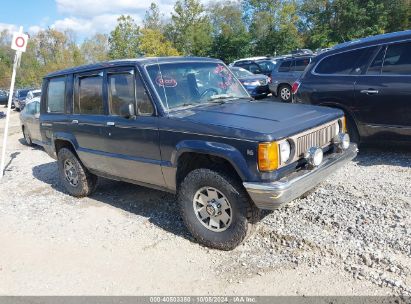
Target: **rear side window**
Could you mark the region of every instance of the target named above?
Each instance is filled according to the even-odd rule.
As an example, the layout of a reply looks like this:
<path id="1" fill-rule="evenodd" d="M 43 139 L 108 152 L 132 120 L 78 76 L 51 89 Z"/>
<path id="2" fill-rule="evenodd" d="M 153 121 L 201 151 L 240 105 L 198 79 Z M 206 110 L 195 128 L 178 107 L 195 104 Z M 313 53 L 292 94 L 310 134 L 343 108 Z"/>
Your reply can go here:
<path id="1" fill-rule="evenodd" d="M 301 71 L 301 72 L 305 70 L 306 66 L 310 63 L 310 58 L 306 58 L 302 59 L 297 59 L 295 62 L 295 71 Z"/>
<path id="2" fill-rule="evenodd" d="M 97 115 L 104 114 L 103 101 L 103 77 L 100 75 L 94 75 L 92 76 L 80 77 L 78 81 L 78 92 L 77 97 L 74 103 L 74 113 L 79 114 L 95 114 Z"/>
<path id="3" fill-rule="evenodd" d="M 47 92 L 47 112 L 50 113 L 64 113 L 65 90 L 66 82 L 66 77 L 60 77 L 56 78 L 53 78 L 49 80 Z"/>
<path id="4" fill-rule="evenodd" d="M 289 72 L 291 68 L 292 61 L 284 61 L 284 63 L 283 61 L 279 67 L 278 72 Z"/>
<path id="5" fill-rule="evenodd" d="M 376 47 L 368 47 L 370 48 L 365 48 L 346 52 L 334 55 L 329 56 L 322 60 L 316 68 L 315 72 L 319 74 L 330 74 L 341 75 L 360 74 L 364 71 L 376 49 Z"/>
<path id="6" fill-rule="evenodd" d="M 109 90 L 109 95 L 110 113 L 114 115 L 120 115 L 120 110 L 121 108 L 135 103 L 135 99 L 134 92 L 135 91 L 134 84 L 134 75 L 130 73 L 118 73 L 114 74 L 108 74 Z"/>
<path id="7" fill-rule="evenodd" d="M 390 45 L 388 47 L 385 58 L 382 70 L 382 74 L 411 75 L 411 42 L 405 42 L 407 43 L 402 43 Z"/>

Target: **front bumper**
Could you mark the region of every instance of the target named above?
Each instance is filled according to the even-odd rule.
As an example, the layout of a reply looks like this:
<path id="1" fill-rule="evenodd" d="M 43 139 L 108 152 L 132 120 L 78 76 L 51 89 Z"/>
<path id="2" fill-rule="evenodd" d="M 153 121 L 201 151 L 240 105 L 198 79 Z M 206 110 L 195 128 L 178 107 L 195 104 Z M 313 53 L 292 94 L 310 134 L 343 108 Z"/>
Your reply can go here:
<path id="1" fill-rule="evenodd" d="M 348 149 L 340 153 L 334 153 L 327 157 L 319 167 L 311 170 L 301 170 L 291 174 L 277 181 L 269 183 L 265 183 L 243 182 L 244 186 L 255 204 L 258 208 L 263 209 L 273 210 L 278 208 L 282 205 L 287 203 L 299 197 L 323 181 L 326 177 L 334 172 L 348 162 L 356 157 L 358 150 L 356 144 L 350 144 Z"/>

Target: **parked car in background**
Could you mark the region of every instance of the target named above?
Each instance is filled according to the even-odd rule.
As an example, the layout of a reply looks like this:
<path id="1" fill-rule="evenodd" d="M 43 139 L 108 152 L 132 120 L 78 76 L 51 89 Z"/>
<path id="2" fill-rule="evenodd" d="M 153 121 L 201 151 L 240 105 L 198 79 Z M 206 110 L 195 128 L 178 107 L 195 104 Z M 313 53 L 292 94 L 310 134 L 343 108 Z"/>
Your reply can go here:
<path id="1" fill-rule="evenodd" d="M 356 142 L 372 142 L 377 143 L 382 141 L 411 142 L 411 30 L 375 36 L 341 44 L 329 51 L 321 54 L 314 59 L 302 76 L 303 77 L 293 85 L 295 102 L 328 106 L 341 109 L 346 113 L 348 127 L 352 140 Z"/>
<path id="2" fill-rule="evenodd" d="M 257 75 L 250 72 L 242 68 L 236 67 L 231 67 L 230 69 L 234 74 L 237 78 L 243 85 L 251 96 L 255 98 L 264 98 L 270 93 L 268 85 L 269 81 L 268 77 L 264 75 Z"/>
<path id="3" fill-rule="evenodd" d="M 285 57 L 279 60 L 278 61 L 275 68 L 271 74 L 271 81 L 269 85 L 269 89 L 274 96 L 278 96 L 282 101 L 287 102 L 291 102 L 292 98 L 291 90 L 293 84 L 301 75 L 314 56 L 294 56 L 292 57 Z"/>
<path id="4" fill-rule="evenodd" d="M 0 90 L 0 105 L 4 105 L 7 106 L 8 100 L 9 95 L 7 91 L 3 90 Z"/>
<path id="5" fill-rule="evenodd" d="M 277 62 L 276 60 L 271 59 L 267 57 L 255 57 L 255 59 L 253 58 L 248 58 L 235 61 L 232 65 L 234 67 L 240 67 L 249 71 L 254 74 L 262 74 L 267 76 L 270 77 L 272 70 L 275 69 Z"/>
<path id="6" fill-rule="evenodd" d="M 41 145 L 40 123 L 39 119 L 40 115 L 40 97 L 34 97 L 28 102 L 24 108 L 20 113 L 20 119 L 22 131 L 25 140 L 28 145 L 32 145 L 34 144 Z"/>
<path id="7" fill-rule="evenodd" d="M 20 89 L 15 91 L 12 102 L 14 106 L 14 108 L 18 111 L 22 110 L 21 109 L 20 105 L 24 103 L 28 93 L 28 92 L 33 89 Z"/>
<path id="8" fill-rule="evenodd" d="M 35 97 L 40 97 L 41 95 L 41 90 L 36 89 L 34 90 L 30 90 L 27 94 L 25 99 L 19 101 L 19 107 L 20 111 L 23 110 L 26 104 Z"/>
<path id="9" fill-rule="evenodd" d="M 44 95 L 41 99 L 40 127 L 45 150 L 50 156 L 57 159 L 59 177 L 67 192 L 76 197 L 88 196 L 95 190 L 98 176 L 129 182 L 177 194 L 182 219 L 193 236 L 204 245 L 224 250 L 232 250 L 248 236 L 259 219 L 260 209 L 275 209 L 306 193 L 357 155 L 357 147 L 351 143 L 344 129 L 343 111 L 324 107 L 277 103 L 269 101 L 254 102 L 244 88 L 221 60 L 193 57 L 163 57 L 113 61 L 58 71 L 46 76 L 43 83 Z"/>
<path id="10" fill-rule="evenodd" d="M 32 90 L 28 92 L 26 99 L 27 103 L 28 102 L 35 97 L 40 97 L 41 95 L 41 89 L 35 89 L 37 90 Z"/>

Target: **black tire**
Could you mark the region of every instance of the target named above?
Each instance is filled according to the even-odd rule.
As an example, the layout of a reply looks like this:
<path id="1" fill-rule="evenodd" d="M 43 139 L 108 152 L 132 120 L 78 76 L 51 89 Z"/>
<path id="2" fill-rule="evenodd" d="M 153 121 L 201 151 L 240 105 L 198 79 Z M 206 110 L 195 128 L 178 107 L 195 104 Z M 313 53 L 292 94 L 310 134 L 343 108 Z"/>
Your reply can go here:
<path id="1" fill-rule="evenodd" d="M 350 115 L 346 115 L 346 125 L 348 133 L 350 137 L 350 141 L 357 144 L 358 146 L 360 143 L 360 138 L 355 121 L 353 119 Z"/>
<path id="2" fill-rule="evenodd" d="M 290 85 L 282 84 L 284 85 L 280 85 L 278 89 L 278 97 L 284 102 L 291 102 L 292 98 L 291 90 L 291 86 Z"/>
<path id="3" fill-rule="evenodd" d="M 30 135 L 28 131 L 24 125 L 22 128 L 23 136 L 25 141 L 28 146 L 33 146 L 33 143 Z"/>
<path id="4" fill-rule="evenodd" d="M 251 235 L 255 228 L 256 224 L 260 218 L 260 211 L 252 202 L 242 185 L 234 178 L 218 172 L 208 169 L 197 169 L 190 172 L 184 179 L 180 185 L 178 192 L 178 200 L 180 207 L 182 219 L 190 232 L 198 242 L 206 246 L 222 250 L 231 250 L 236 247 Z M 193 203 L 194 197 L 198 191 L 205 187 L 211 187 L 216 189 L 226 197 L 231 207 L 231 221 L 226 230 L 217 232 L 205 227 L 197 216 Z"/>
<path id="5" fill-rule="evenodd" d="M 63 148 L 58 151 L 58 168 L 61 181 L 65 188 L 69 194 L 75 197 L 83 197 L 88 196 L 95 190 L 97 183 L 97 176 L 89 172 L 79 160 L 73 152 L 66 148 Z M 73 168 L 73 172 L 77 175 L 77 183 L 70 182 L 65 172 L 65 166 L 66 162 L 71 164 Z"/>

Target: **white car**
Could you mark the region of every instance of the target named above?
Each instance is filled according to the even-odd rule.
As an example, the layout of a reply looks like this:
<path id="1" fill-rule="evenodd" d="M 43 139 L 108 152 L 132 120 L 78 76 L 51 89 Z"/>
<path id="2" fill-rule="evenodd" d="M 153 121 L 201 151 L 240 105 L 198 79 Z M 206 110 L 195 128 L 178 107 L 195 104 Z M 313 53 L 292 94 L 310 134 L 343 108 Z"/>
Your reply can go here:
<path id="1" fill-rule="evenodd" d="M 39 89 L 35 89 L 37 90 L 31 90 L 28 92 L 25 100 L 19 102 L 19 107 L 20 111 L 24 109 L 25 105 L 29 102 L 33 100 L 33 98 L 40 97 L 41 97 L 41 90 Z"/>

